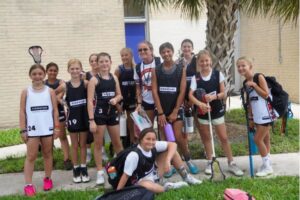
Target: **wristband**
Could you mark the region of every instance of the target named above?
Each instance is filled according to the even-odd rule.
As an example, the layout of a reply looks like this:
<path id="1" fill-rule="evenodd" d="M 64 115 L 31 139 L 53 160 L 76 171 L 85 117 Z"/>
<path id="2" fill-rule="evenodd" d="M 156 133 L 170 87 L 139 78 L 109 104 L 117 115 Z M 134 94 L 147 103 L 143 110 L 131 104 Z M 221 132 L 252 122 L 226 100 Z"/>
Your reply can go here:
<path id="1" fill-rule="evenodd" d="M 94 119 L 95 118 L 90 118 L 89 121 L 93 121 Z"/>
<path id="2" fill-rule="evenodd" d="M 61 130 L 56 128 L 53 130 L 56 131 L 56 132 Z"/>
<path id="3" fill-rule="evenodd" d="M 164 115 L 164 113 L 158 113 L 158 116 L 160 116 Z"/>
<path id="4" fill-rule="evenodd" d="M 137 102 L 137 105 L 142 104 L 141 102 Z"/>
<path id="5" fill-rule="evenodd" d="M 20 132 L 20 134 L 27 133 L 27 129 L 21 129 L 23 130 L 20 130 L 19 134 Z"/>

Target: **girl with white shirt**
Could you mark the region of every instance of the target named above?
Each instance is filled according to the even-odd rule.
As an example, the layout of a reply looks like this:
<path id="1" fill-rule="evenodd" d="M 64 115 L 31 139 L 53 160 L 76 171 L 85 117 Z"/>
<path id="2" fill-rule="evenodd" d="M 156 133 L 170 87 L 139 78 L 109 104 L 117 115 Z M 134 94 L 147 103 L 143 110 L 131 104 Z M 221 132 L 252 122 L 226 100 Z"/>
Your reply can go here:
<path id="1" fill-rule="evenodd" d="M 136 178 L 135 184 L 140 185 L 156 193 L 160 193 L 172 189 L 180 188 L 189 184 L 200 184 L 203 182 L 189 175 L 176 149 L 177 147 L 176 143 L 163 141 L 156 141 L 156 134 L 153 128 L 148 128 L 143 130 L 142 130 L 139 136 L 139 143 L 136 150 L 129 153 L 125 161 L 124 172 L 120 180 L 118 185 L 117 190 L 122 189 L 126 184 L 129 178 Z M 173 183 L 167 182 L 163 186 L 158 183 L 163 174 L 164 173 L 170 171 L 171 162 L 178 171 L 184 182 L 179 182 Z"/>

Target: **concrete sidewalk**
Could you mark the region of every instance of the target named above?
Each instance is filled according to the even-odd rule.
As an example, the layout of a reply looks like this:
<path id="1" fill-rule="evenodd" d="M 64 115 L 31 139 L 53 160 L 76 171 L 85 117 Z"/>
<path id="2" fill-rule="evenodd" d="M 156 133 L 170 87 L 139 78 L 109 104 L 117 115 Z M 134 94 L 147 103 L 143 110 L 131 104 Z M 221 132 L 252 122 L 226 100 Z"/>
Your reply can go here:
<path id="1" fill-rule="evenodd" d="M 96 186 L 95 181 L 96 176 L 96 172 L 95 168 L 88 169 L 91 180 L 89 183 L 84 183 L 76 184 L 72 182 L 72 171 L 68 171 L 58 170 L 53 171 L 52 177 L 54 184 L 54 190 L 81 190 L 90 189 L 104 186 Z M 277 154 L 271 155 L 272 165 L 273 165 L 274 173 L 271 177 L 278 176 L 299 176 L 299 153 L 290 153 L 286 154 Z M 23 194 L 24 180 L 23 173 L 13 173 L 11 174 L 6 174 L 0 175 L 0 196 L 6 195 L 17 194 Z M 236 162 L 245 172 L 245 176 L 249 176 L 249 157 L 247 156 L 234 157 Z M 44 176 L 44 172 L 34 172 L 33 178 L 33 182 L 37 188 L 38 193 L 42 191 L 42 180 Z M 205 160 L 195 160 L 195 164 L 200 167 L 201 171 L 199 174 L 194 176 L 203 180 L 210 178 L 204 174 L 204 170 L 206 162 Z M 227 172 L 227 162 L 226 158 L 218 158 L 222 168 L 227 177 L 233 176 Z M 257 155 L 253 157 L 254 165 L 256 170 L 261 164 L 261 157 Z M 175 181 L 181 180 L 178 174 L 174 174 L 168 181 L 174 182 Z M 106 182 L 105 189 L 110 188 L 109 184 Z"/>

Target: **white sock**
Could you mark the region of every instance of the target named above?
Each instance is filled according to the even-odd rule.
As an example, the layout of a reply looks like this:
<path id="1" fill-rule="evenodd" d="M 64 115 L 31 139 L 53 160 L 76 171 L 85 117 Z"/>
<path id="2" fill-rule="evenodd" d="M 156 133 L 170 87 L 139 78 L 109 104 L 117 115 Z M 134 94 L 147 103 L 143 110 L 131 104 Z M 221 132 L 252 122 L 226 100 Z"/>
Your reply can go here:
<path id="1" fill-rule="evenodd" d="M 102 150 L 103 155 L 105 153 L 105 149 L 103 145 Z"/>
<path id="2" fill-rule="evenodd" d="M 74 165 L 74 167 L 75 169 L 79 167 L 79 165 Z"/>
<path id="3" fill-rule="evenodd" d="M 207 160 L 207 163 L 211 164 L 212 162 L 212 160 Z"/>
<path id="4" fill-rule="evenodd" d="M 270 165 L 270 160 L 268 155 L 264 156 L 266 157 L 262 157 L 263 164 L 267 167 L 271 166 Z"/>
<path id="5" fill-rule="evenodd" d="M 88 165 L 84 164 L 79 165 L 83 168 L 84 168 Z"/>
<path id="6" fill-rule="evenodd" d="M 87 148 L 87 154 L 91 154 L 91 148 Z"/>

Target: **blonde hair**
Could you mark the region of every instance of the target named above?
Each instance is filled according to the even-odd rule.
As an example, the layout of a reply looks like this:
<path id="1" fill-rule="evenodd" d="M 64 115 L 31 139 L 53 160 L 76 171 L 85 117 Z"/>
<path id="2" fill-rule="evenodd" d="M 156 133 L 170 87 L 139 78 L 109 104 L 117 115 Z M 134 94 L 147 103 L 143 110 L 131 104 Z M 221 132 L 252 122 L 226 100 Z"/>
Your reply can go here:
<path id="1" fill-rule="evenodd" d="M 245 56 L 241 56 L 243 57 L 239 57 L 236 62 L 236 65 L 239 61 L 243 60 L 246 61 L 248 65 L 253 66 L 253 62 L 250 60 L 253 60 Z"/>
<path id="2" fill-rule="evenodd" d="M 137 64 L 135 64 L 133 52 L 131 48 L 125 48 L 127 47 L 123 48 L 120 50 L 120 54 L 122 54 L 122 52 L 126 52 L 129 53 L 132 58 L 131 63 L 132 67 L 133 67 Z"/>
<path id="3" fill-rule="evenodd" d="M 80 60 L 75 58 L 73 58 L 69 60 L 67 66 L 68 66 L 68 70 L 69 69 L 71 65 L 75 64 L 79 64 L 82 70 L 82 64 Z"/>
<path id="4" fill-rule="evenodd" d="M 198 61 L 199 61 L 201 56 L 206 55 L 210 58 L 210 59 L 212 63 L 212 58 L 210 52 L 209 51 L 204 49 L 205 50 L 200 50 L 196 56 L 197 65 L 196 70 L 198 72 L 200 72 L 200 69 L 198 67 Z"/>

